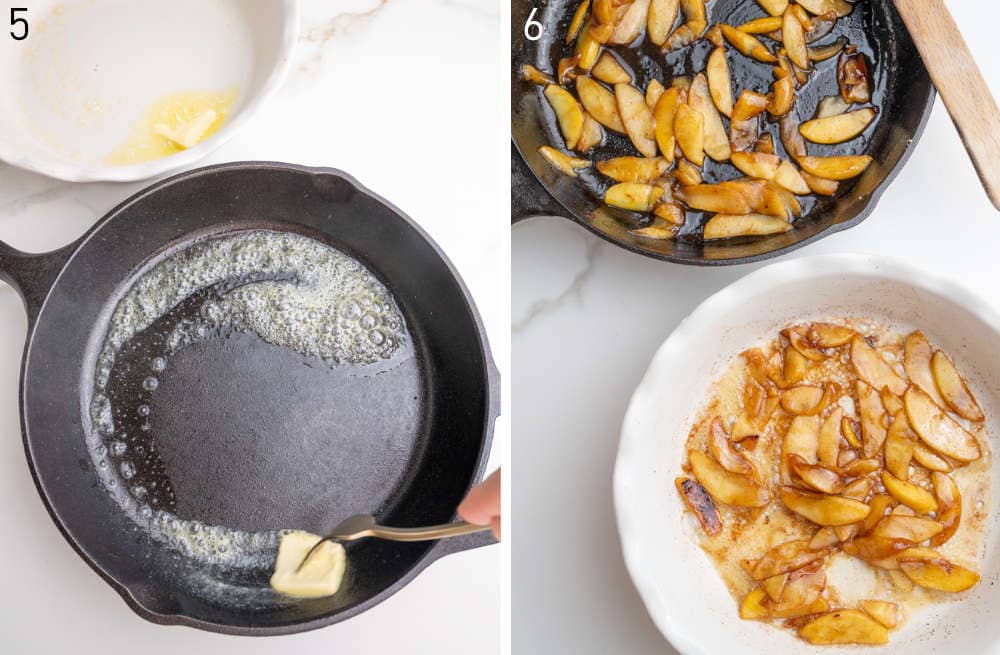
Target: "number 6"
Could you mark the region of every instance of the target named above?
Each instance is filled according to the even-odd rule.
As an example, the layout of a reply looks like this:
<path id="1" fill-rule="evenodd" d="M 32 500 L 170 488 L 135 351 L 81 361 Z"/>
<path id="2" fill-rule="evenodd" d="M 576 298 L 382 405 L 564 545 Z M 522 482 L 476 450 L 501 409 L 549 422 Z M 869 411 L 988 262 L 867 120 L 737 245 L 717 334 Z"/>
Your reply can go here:
<path id="1" fill-rule="evenodd" d="M 524 26 L 524 33 L 526 38 L 531 41 L 536 41 L 541 38 L 544 29 L 542 23 L 533 19 L 538 9 L 533 7 Z"/>

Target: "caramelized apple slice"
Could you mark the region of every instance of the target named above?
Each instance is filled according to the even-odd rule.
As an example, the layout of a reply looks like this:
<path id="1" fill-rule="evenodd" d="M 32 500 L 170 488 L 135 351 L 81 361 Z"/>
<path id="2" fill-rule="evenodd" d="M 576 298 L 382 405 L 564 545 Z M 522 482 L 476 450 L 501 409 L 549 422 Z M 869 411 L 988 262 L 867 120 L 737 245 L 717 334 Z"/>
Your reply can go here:
<path id="1" fill-rule="evenodd" d="M 757 0 L 757 4 L 760 5 L 763 10 L 773 17 L 781 17 L 789 4 L 788 0 Z"/>
<path id="2" fill-rule="evenodd" d="M 819 462 L 828 467 L 836 467 L 841 443 L 840 426 L 843 414 L 842 408 L 836 407 L 823 422 L 819 432 L 817 454 Z"/>
<path id="3" fill-rule="evenodd" d="M 871 536 L 893 539 L 904 539 L 916 543 L 921 543 L 934 537 L 943 531 L 944 526 L 937 521 L 916 516 L 889 515 L 881 519 L 871 531 Z"/>
<path id="4" fill-rule="evenodd" d="M 644 238 L 651 239 L 671 239 L 675 237 L 678 230 L 677 225 L 659 218 L 654 218 L 653 223 L 644 227 L 631 230 L 631 234 Z M 659 208 L 673 206 L 673 203 L 661 203 L 654 207 L 654 215 Z"/>
<path id="5" fill-rule="evenodd" d="M 786 232 L 792 229 L 791 224 L 779 218 L 758 214 L 735 215 L 725 214 L 717 214 L 708 221 L 704 228 L 703 239 L 708 240 L 722 239 L 740 236 L 761 236 Z"/>
<path id="6" fill-rule="evenodd" d="M 893 505 L 894 501 L 892 497 L 887 494 L 875 494 L 869 502 L 871 508 L 871 512 L 862 523 L 862 532 L 867 533 L 871 531 L 885 515 L 887 510 Z"/>
<path id="7" fill-rule="evenodd" d="M 660 50 L 667 52 L 688 46 L 701 38 L 707 27 L 707 22 L 699 20 L 692 20 L 684 23 L 671 33 Z"/>
<path id="8" fill-rule="evenodd" d="M 556 115 L 567 149 L 574 149 L 582 133 L 584 118 L 580 105 L 571 93 L 559 86 L 551 84 L 545 88 L 544 94 Z"/>
<path id="9" fill-rule="evenodd" d="M 741 31 L 727 24 L 719 24 L 725 38 L 733 47 L 744 55 L 765 63 L 778 63 L 777 58 L 757 38 L 750 34 Z"/>
<path id="10" fill-rule="evenodd" d="M 750 209 L 742 195 L 730 189 L 716 185 L 700 184 L 685 187 L 677 192 L 677 198 L 693 209 L 714 213 L 733 214 L 750 214 Z"/>
<path id="11" fill-rule="evenodd" d="M 836 95 L 823 98 L 818 104 L 814 120 L 823 119 L 836 116 L 845 113 L 851 108 L 852 104 L 845 101 L 839 95 Z"/>
<path id="12" fill-rule="evenodd" d="M 809 540 L 793 540 L 778 545 L 770 549 L 750 567 L 748 574 L 754 579 L 758 581 L 800 569 L 809 564 L 824 559 L 829 553 L 824 549 L 811 549 Z"/>
<path id="13" fill-rule="evenodd" d="M 575 11 L 568 28 L 564 43 L 568 45 L 576 39 L 580 30 L 585 23 L 590 5 L 590 0 L 582 0 Z"/>
<path id="14" fill-rule="evenodd" d="M 819 599 L 826 585 L 826 575 L 822 568 L 823 562 L 817 561 L 790 573 L 781 595 L 781 600 L 771 605 L 771 615 L 775 618 L 789 618 L 802 615 L 813 611 L 812 607 Z"/>
<path id="15" fill-rule="evenodd" d="M 893 475 L 901 480 L 905 481 L 909 479 L 909 469 L 917 439 L 910 431 L 904 411 L 898 411 L 894 414 L 892 423 L 889 427 L 884 445 L 885 468 Z"/>
<path id="16" fill-rule="evenodd" d="M 602 127 L 590 114 L 584 111 L 584 122 L 582 132 L 575 149 L 579 152 L 586 153 L 594 147 L 600 145 L 604 139 L 604 132 Z"/>
<path id="17" fill-rule="evenodd" d="M 781 162 L 780 157 L 771 154 L 752 152 L 735 152 L 731 154 L 731 163 L 738 169 L 746 175 L 756 178 L 767 180 L 774 180 Z"/>
<path id="18" fill-rule="evenodd" d="M 615 96 L 606 88 L 590 78 L 581 76 L 576 79 L 576 87 L 581 102 L 588 113 L 597 121 L 605 127 L 619 133 L 625 133 L 625 127 L 619 114 Z"/>
<path id="19" fill-rule="evenodd" d="M 965 380 L 958 371 L 954 363 L 944 352 L 939 350 L 933 356 L 931 360 L 931 368 L 938 390 L 950 409 L 962 417 L 975 422 L 982 422 L 985 417 L 969 388 Z"/>
<path id="20" fill-rule="evenodd" d="M 767 16 L 753 19 L 737 26 L 740 31 L 750 34 L 768 34 L 781 29 L 783 20 L 781 15 L 775 16 Z"/>
<path id="21" fill-rule="evenodd" d="M 731 473 L 713 460 L 708 455 L 696 450 L 689 450 L 688 454 L 690 466 L 695 477 L 716 501 L 731 505 L 750 507 L 761 507 L 767 504 L 770 499 L 768 492 L 748 476 Z"/>
<path id="22" fill-rule="evenodd" d="M 789 114 L 795 103 L 795 81 L 790 72 L 780 69 L 776 69 L 776 78 L 772 85 L 768 110 L 771 115 L 775 117 L 782 117 Z"/>
<path id="23" fill-rule="evenodd" d="M 981 456 L 980 447 L 975 437 L 937 406 L 926 393 L 915 387 L 910 387 L 904 395 L 904 403 L 910 426 L 925 443 L 937 452 L 962 462 L 972 462 Z"/>
<path id="24" fill-rule="evenodd" d="M 759 620 L 769 618 L 770 612 L 766 603 L 767 599 L 767 595 L 765 591 L 758 587 L 749 592 L 740 605 L 740 618 L 746 620 Z"/>
<path id="25" fill-rule="evenodd" d="M 659 80 L 653 79 L 647 86 L 645 94 L 645 100 L 647 105 L 651 111 L 654 109 L 659 99 L 666 90 L 665 88 Z"/>
<path id="26" fill-rule="evenodd" d="M 935 558 L 917 557 L 911 557 L 910 554 L 914 549 L 902 553 L 898 558 L 900 569 L 915 583 L 923 587 L 951 593 L 958 593 L 969 589 L 979 583 L 980 577 L 977 573 L 953 563 L 941 556 Z"/>
<path id="27" fill-rule="evenodd" d="M 862 610 L 881 624 L 888 629 L 894 628 L 898 625 L 899 619 L 899 609 L 897 604 L 893 602 L 870 599 L 860 601 L 859 605 Z"/>
<path id="28" fill-rule="evenodd" d="M 539 148 L 539 152 L 548 163 L 561 172 L 572 177 L 577 177 L 576 169 L 585 168 L 590 167 L 591 163 L 588 159 L 573 158 L 555 149 L 548 146 L 543 146 Z"/>
<path id="29" fill-rule="evenodd" d="M 809 69 L 811 65 L 806 46 L 805 33 L 803 26 L 790 5 L 783 14 L 782 31 L 782 39 L 789 59 L 799 68 L 805 70 Z"/>
<path id="30" fill-rule="evenodd" d="M 659 157 L 645 158 L 626 156 L 596 162 L 596 167 L 602 174 L 615 180 L 621 182 L 651 183 L 665 173 L 669 168 L 669 163 L 664 159 Z"/>
<path id="31" fill-rule="evenodd" d="M 690 186 L 702 183 L 703 180 L 700 168 L 686 159 L 682 157 L 677 160 L 677 164 L 675 172 L 675 176 L 678 182 L 682 186 Z"/>
<path id="32" fill-rule="evenodd" d="M 663 189 L 653 185 L 637 183 L 623 182 L 611 186 L 605 193 L 604 202 L 611 206 L 638 212 L 649 212 L 663 193 Z"/>
<path id="33" fill-rule="evenodd" d="M 810 464 L 799 455 L 793 454 L 789 456 L 789 465 L 791 470 L 807 487 L 825 494 L 839 494 L 843 492 L 845 485 L 843 479 L 834 471 L 824 466 Z"/>
<path id="34" fill-rule="evenodd" d="M 620 83 L 624 83 L 628 84 L 632 82 L 632 76 L 619 62 L 611 52 L 605 51 L 601 55 L 596 63 L 591 70 L 591 75 L 597 79 L 612 85 Z"/>
<path id="35" fill-rule="evenodd" d="M 705 153 L 715 161 L 725 161 L 729 159 L 731 154 L 729 139 L 720 114 L 713 101 L 706 76 L 698 73 L 694 78 L 688 91 L 688 104 L 694 109 L 700 112 L 703 116 L 704 146 Z"/>
<path id="36" fill-rule="evenodd" d="M 784 351 L 782 375 L 783 375 L 783 381 L 786 385 L 798 383 L 805 375 L 808 371 L 811 361 L 794 347 L 788 346 Z"/>
<path id="37" fill-rule="evenodd" d="M 813 536 L 809 542 L 809 548 L 813 550 L 820 550 L 830 548 L 837 544 L 839 540 L 833 528 L 828 525 L 819 529 Z"/>
<path id="38" fill-rule="evenodd" d="M 675 482 L 677 488 L 686 505 L 695 516 L 706 533 L 711 536 L 719 534 L 724 528 L 712 498 L 698 481 L 685 477 L 678 477 Z"/>
<path id="39" fill-rule="evenodd" d="M 810 192 L 810 188 L 795 165 L 784 159 L 780 164 L 775 174 L 774 181 L 777 184 L 791 192 L 798 195 L 808 195 Z"/>
<path id="40" fill-rule="evenodd" d="M 904 369 L 911 382 L 928 394 L 937 405 L 943 408 L 948 407 L 939 393 L 931 369 L 931 360 L 935 352 L 922 332 L 918 330 L 908 335 L 904 343 Z"/>
<path id="41" fill-rule="evenodd" d="M 854 156 L 850 155 L 828 157 L 812 156 L 803 157 L 798 160 L 799 165 L 807 172 L 813 175 L 827 179 L 841 181 L 853 178 L 864 172 L 874 159 L 867 155 Z"/>
<path id="42" fill-rule="evenodd" d="M 804 171 L 799 171 L 813 193 L 824 196 L 833 196 L 836 192 L 839 186 L 839 182 L 818 177 Z"/>
<path id="43" fill-rule="evenodd" d="M 893 394 L 902 395 L 906 390 L 908 385 L 879 354 L 875 349 L 870 346 L 861 336 L 855 336 L 851 342 L 851 362 L 855 371 L 860 378 L 876 389 L 887 387 Z"/>
<path id="44" fill-rule="evenodd" d="M 759 125 L 759 116 L 767 109 L 768 101 L 767 96 L 745 89 L 741 93 L 731 113 L 730 134 L 730 144 L 733 151 L 745 151 L 750 149 L 758 139 Z"/>
<path id="45" fill-rule="evenodd" d="M 865 457 L 874 457 L 881 449 L 887 434 L 885 423 L 886 413 L 879 394 L 869 385 L 859 379 L 856 385 L 862 429 L 862 449 Z"/>
<path id="46" fill-rule="evenodd" d="M 786 482 L 790 480 L 785 463 L 789 457 L 794 454 L 800 456 L 808 463 L 812 464 L 818 461 L 817 453 L 820 428 L 820 418 L 816 416 L 796 416 L 789 425 L 783 438 L 781 450 L 782 469 L 785 474 L 781 478 Z"/>
<path id="47" fill-rule="evenodd" d="M 836 144 L 845 142 L 855 138 L 863 132 L 874 119 L 876 114 L 874 108 L 865 108 L 835 116 L 810 120 L 802 124 L 799 129 L 802 135 L 811 142 L 825 144 Z"/>
<path id="48" fill-rule="evenodd" d="M 817 322 L 810 325 L 806 333 L 807 340 L 819 348 L 836 348 L 845 345 L 850 342 L 856 334 L 853 330 L 847 327 L 830 323 Z"/>
<path id="49" fill-rule="evenodd" d="M 798 0 L 798 4 L 814 15 L 822 15 L 832 12 L 836 18 L 844 17 L 850 14 L 853 10 L 853 5 L 845 0 Z"/>
<path id="50" fill-rule="evenodd" d="M 953 536 L 959 527 L 962 511 L 962 499 L 958 487 L 950 477 L 941 472 L 933 472 L 931 476 L 938 505 L 937 519 L 943 527 L 942 532 L 931 539 L 931 546 L 936 547 L 945 543 Z"/>
<path id="51" fill-rule="evenodd" d="M 851 447 L 857 449 L 862 447 L 862 442 L 859 434 L 860 430 L 854 421 L 846 416 L 842 419 L 841 426 L 841 430 L 845 439 Z"/>
<path id="52" fill-rule="evenodd" d="M 647 18 L 647 34 L 654 45 L 663 46 L 678 16 L 679 6 L 679 0 L 652 0 L 649 6 Z"/>
<path id="53" fill-rule="evenodd" d="M 952 470 L 952 466 L 949 462 L 926 446 L 923 442 L 919 442 L 915 444 L 913 455 L 913 459 L 919 464 L 930 471 L 946 473 Z"/>
<path id="54" fill-rule="evenodd" d="M 881 477 L 883 484 L 890 495 L 899 502 L 919 513 L 926 514 L 937 511 L 938 507 L 937 501 L 931 493 L 912 483 L 897 478 L 887 471 L 883 471 Z"/>
<path id="55" fill-rule="evenodd" d="M 813 62 L 821 62 L 832 58 L 840 54 L 847 44 L 847 40 L 843 36 L 834 42 L 826 45 L 815 47 L 808 47 L 808 53 L 809 59 Z"/>
<path id="56" fill-rule="evenodd" d="M 801 385 L 786 390 L 782 395 L 781 400 L 781 404 L 784 409 L 791 414 L 796 415 L 809 415 L 817 413 L 816 409 L 818 408 L 823 397 L 823 388 L 811 385 Z"/>
<path id="57" fill-rule="evenodd" d="M 886 627 L 859 610 L 837 610 L 823 615 L 811 621 L 800 628 L 798 633 L 801 638 L 814 645 L 840 645 L 844 644 L 881 645 L 888 643 L 889 636 Z"/>
<path id="58" fill-rule="evenodd" d="M 792 511 L 817 524 L 825 526 L 835 526 L 846 525 L 864 520 L 870 511 L 870 507 L 863 502 L 841 496 L 827 495 L 801 491 L 789 486 L 783 486 L 780 490 L 780 496 L 785 505 Z"/>
<path id="59" fill-rule="evenodd" d="M 676 141 L 675 136 L 675 120 L 677 111 L 681 102 L 681 89 L 672 86 L 662 94 L 654 107 L 653 111 L 655 122 L 655 138 L 661 153 L 668 162 L 674 162 Z"/>
<path id="60" fill-rule="evenodd" d="M 730 472 L 745 475 L 754 475 L 754 469 L 750 462 L 740 453 L 733 448 L 730 442 L 729 436 L 726 432 L 720 417 L 715 417 L 710 426 L 708 438 L 708 447 L 712 455 L 721 466 Z"/>
<path id="61" fill-rule="evenodd" d="M 677 143 L 687 160 L 698 166 L 702 165 L 704 161 L 704 146 L 705 142 L 704 115 L 686 103 L 681 105 L 676 109 L 673 130 Z"/>
<path id="62" fill-rule="evenodd" d="M 707 83 L 713 100 L 719 112 L 728 117 L 732 116 L 734 104 L 729 67 L 727 62 L 725 47 L 716 47 L 707 61 L 706 71 Z"/>
<path id="63" fill-rule="evenodd" d="M 856 47 L 852 45 L 842 51 L 838 60 L 837 71 L 838 80 L 841 96 L 845 102 L 856 103 L 867 103 L 871 98 L 871 87 L 868 72 L 868 65 L 864 54 L 857 51 Z"/>
<path id="64" fill-rule="evenodd" d="M 521 73 L 522 79 L 544 86 L 555 84 L 555 79 L 550 75 L 541 71 L 532 65 L 524 64 L 521 68 Z"/>
<path id="65" fill-rule="evenodd" d="M 655 123 L 653 115 L 646 103 L 644 95 L 640 91 L 630 84 L 616 84 L 614 88 L 618 111 L 630 139 L 640 153 L 647 157 L 655 157 L 657 153 L 657 146 L 655 138 Z"/>
<path id="66" fill-rule="evenodd" d="M 633 0 L 617 25 L 609 40 L 610 44 L 629 44 L 636 40 L 646 26 L 650 0 Z"/>
<path id="67" fill-rule="evenodd" d="M 898 570 L 899 566 L 896 557 L 914 546 L 914 542 L 903 539 L 892 539 L 883 537 L 866 536 L 855 538 L 842 546 L 844 553 L 863 560 L 868 563 L 883 569 Z"/>

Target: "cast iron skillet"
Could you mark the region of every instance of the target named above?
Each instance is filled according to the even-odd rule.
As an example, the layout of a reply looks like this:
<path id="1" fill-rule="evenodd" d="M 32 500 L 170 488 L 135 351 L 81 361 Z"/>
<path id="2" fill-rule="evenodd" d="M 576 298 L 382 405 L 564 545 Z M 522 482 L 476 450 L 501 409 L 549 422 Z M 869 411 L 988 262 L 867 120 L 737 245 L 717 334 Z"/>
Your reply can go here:
<path id="1" fill-rule="evenodd" d="M 340 171 L 266 162 L 245 162 L 202 168 L 159 182 L 119 205 L 78 241 L 53 253 L 31 256 L 0 243 L 0 278 L 13 284 L 23 297 L 30 322 L 19 390 L 23 437 L 34 480 L 50 514 L 74 549 L 146 620 L 236 634 L 265 635 L 297 632 L 342 621 L 383 601 L 440 556 L 493 542 L 482 534 L 430 543 L 398 543 L 369 539 L 348 545 L 349 569 L 339 594 L 323 599 L 289 603 L 266 588 L 268 571 L 235 574 L 197 564 L 150 537 L 123 513 L 97 478 L 84 428 L 95 349 L 100 347 L 109 314 L 141 266 L 154 257 L 203 238 L 244 229 L 288 230 L 323 241 L 360 260 L 392 291 L 409 327 L 413 358 L 387 374 L 361 376 L 346 385 L 344 373 L 249 336 L 207 341 L 181 351 L 171 359 L 158 390 L 147 398 L 136 382 L 149 370 L 132 371 L 128 356 L 115 363 L 123 384 L 152 406 L 149 434 L 130 438 L 130 450 L 153 438 L 164 466 L 161 485 L 172 484 L 175 513 L 184 518 L 245 530 L 297 527 L 321 533 L 352 513 L 374 512 L 384 525 L 419 526 L 452 521 L 457 504 L 483 471 L 498 410 L 498 377 L 479 316 L 464 285 L 445 255 L 411 219 Z M 152 327 L 133 341 L 152 339 Z"/>
<path id="2" fill-rule="evenodd" d="M 850 16 L 840 20 L 834 32 L 816 44 L 824 44 L 843 34 L 866 54 L 875 71 L 873 102 L 879 109 L 879 116 L 861 137 L 839 147 L 808 144 L 810 154 L 820 155 L 867 151 L 876 161 L 859 179 L 842 183 L 835 198 L 803 202 L 804 216 L 789 233 L 706 244 L 692 234 L 709 216 L 693 212 L 676 240 L 653 240 L 634 237 L 628 230 L 647 224 L 649 217 L 605 206 L 600 199 L 611 181 L 590 169 L 575 180 L 552 169 L 537 152 L 539 145 L 564 146 L 555 118 L 542 93 L 542 87 L 519 78 L 522 64 L 531 64 L 551 74 L 558 59 L 572 54 L 573 46 L 562 42 L 578 0 L 514 0 L 512 26 L 512 222 L 543 214 L 568 218 L 607 240 L 630 251 L 671 262 L 696 265 L 742 264 L 770 258 L 862 222 L 873 210 L 878 199 L 913 150 L 933 106 L 934 92 L 928 73 L 891 0 L 859 0 Z M 703 71 L 711 46 L 705 40 L 665 56 L 651 43 L 641 43 L 637 53 L 619 45 L 614 51 L 624 57 L 635 73 L 637 86 L 644 90 L 648 81 Z M 821 71 L 800 91 L 796 109 L 800 120 L 809 120 L 820 98 L 836 93 L 836 58 L 817 64 Z M 735 91 L 746 87 L 766 94 L 772 78 L 769 67 L 750 60 L 728 47 Z M 709 0 L 709 23 L 724 22 L 736 25 L 765 14 L 754 0 Z M 625 137 L 608 133 L 604 144 L 590 153 L 597 159 L 636 153 Z M 706 182 L 728 179 L 742 175 L 732 166 L 708 164 L 705 170 Z M 537 7 L 534 19 L 543 23 L 543 36 L 535 42 L 526 38 L 524 27 L 532 10 Z M 777 153 L 785 158 L 776 123 L 765 126 L 773 135 Z"/>

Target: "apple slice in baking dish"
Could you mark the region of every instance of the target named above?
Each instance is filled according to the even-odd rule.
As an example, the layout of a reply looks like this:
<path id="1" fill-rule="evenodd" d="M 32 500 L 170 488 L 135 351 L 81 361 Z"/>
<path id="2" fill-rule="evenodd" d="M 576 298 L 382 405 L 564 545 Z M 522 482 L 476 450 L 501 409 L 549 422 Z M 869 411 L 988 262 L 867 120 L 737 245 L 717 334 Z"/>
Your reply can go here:
<path id="1" fill-rule="evenodd" d="M 942 409 L 923 391 L 911 385 L 904 395 L 904 402 L 907 416 L 911 427 L 921 439 L 925 443 L 938 453 L 962 462 L 972 462 L 981 456 L 980 447 L 975 437 L 965 429 Z"/>
<path id="2" fill-rule="evenodd" d="M 894 394 L 901 396 L 909 386 L 865 339 L 856 335 L 852 340 L 850 354 L 852 364 L 858 376 L 877 390 L 887 387 Z"/>
<path id="3" fill-rule="evenodd" d="M 770 493 L 749 476 L 733 473 L 727 470 L 703 452 L 693 449 L 688 451 L 689 461 L 693 475 L 705 488 L 715 501 L 730 505 L 748 507 L 762 507 L 770 501 Z"/>
<path id="4" fill-rule="evenodd" d="M 928 394 L 936 404 L 942 407 L 947 407 L 938 390 L 931 369 L 931 360 L 934 354 L 934 350 L 922 332 L 918 330 L 908 335 L 904 343 L 904 369 L 911 382 Z"/>
<path id="5" fill-rule="evenodd" d="M 870 507 L 863 502 L 846 497 L 820 494 L 802 491 L 789 486 L 781 487 L 780 495 L 783 502 L 790 510 L 820 526 L 840 526 L 858 522 L 866 518 L 870 511 Z"/>
<path id="6" fill-rule="evenodd" d="M 959 415 L 971 421 L 979 422 L 985 419 L 984 415 L 969 388 L 965 380 L 958 371 L 953 362 L 943 351 L 937 350 L 931 360 L 931 368 L 938 390 L 949 408 Z"/>

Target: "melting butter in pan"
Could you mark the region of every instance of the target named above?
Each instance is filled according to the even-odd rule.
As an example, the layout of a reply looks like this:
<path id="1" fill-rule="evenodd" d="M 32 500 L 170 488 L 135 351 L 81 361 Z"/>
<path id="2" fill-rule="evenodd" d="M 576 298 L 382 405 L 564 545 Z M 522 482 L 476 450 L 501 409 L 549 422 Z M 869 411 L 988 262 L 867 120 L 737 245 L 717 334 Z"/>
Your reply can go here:
<path id="1" fill-rule="evenodd" d="M 346 568 L 346 551 L 341 544 L 327 541 L 320 545 L 301 569 L 297 570 L 307 554 L 320 540 L 319 536 L 302 531 L 290 531 L 282 534 L 279 543 L 274 572 L 270 579 L 270 585 L 275 591 L 290 596 L 304 598 L 316 598 L 335 594 L 340 587 Z"/>

